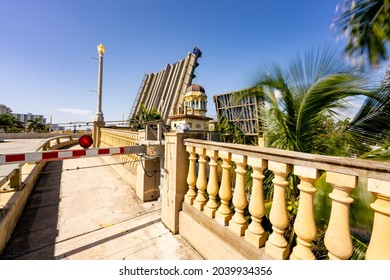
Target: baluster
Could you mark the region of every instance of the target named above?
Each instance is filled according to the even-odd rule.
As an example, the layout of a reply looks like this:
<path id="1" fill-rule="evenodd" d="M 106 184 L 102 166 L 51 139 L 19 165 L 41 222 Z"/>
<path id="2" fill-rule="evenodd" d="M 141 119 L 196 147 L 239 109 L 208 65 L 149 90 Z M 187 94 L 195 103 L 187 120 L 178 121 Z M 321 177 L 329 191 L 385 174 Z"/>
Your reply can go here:
<path id="1" fill-rule="evenodd" d="M 196 175 L 196 152 L 195 147 L 186 146 L 187 153 L 188 151 L 190 155 L 189 158 L 189 167 L 187 179 L 188 188 L 189 188 L 186 194 L 185 195 L 184 202 L 185 202 L 190 205 L 192 205 L 194 200 L 196 196 L 195 186 L 197 178 Z"/>
<path id="2" fill-rule="evenodd" d="M 368 190 L 374 193 L 376 198 L 375 202 L 370 205 L 374 212 L 374 221 L 372 233 L 371 238 L 365 257 L 368 260 L 390 260 L 390 182 L 374 179 L 368 178 Z"/>
<path id="3" fill-rule="evenodd" d="M 229 207 L 230 200 L 232 196 L 231 175 L 231 154 L 227 152 L 221 151 L 219 154 L 223 161 L 222 166 L 221 164 L 222 169 L 222 173 L 221 184 L 219 191 L 219 196 L 221 200 L 221 204 L 218 208 L 216 213 L 215 220 L 222 225 L 227 226 L 230 219 L 231 219 L 232 213 Z"/>
<path id="4" fill-rule="evenodd" d="M 207 185 L 206 168 L 206 150 L 202 148 L 196 148 L 196 151 L 199 156 L 199 161 L 198 159 L 199 165 L 198 176 L 196 181 L 196 185 L 197 189 L 198 190 L 197 195 L 193 203 L 193 205 L 197 210 L 202 211 L 203 211 L 204 205 L 206 204 L 207 200 L 205 193 Z"/>
<path id="5" fill-rule="evenodd" d="M 328 252 L 329 259 L 340 260 L 348 259 L 353 253 L 353 249 L 349 224 L 349 204 L 353 202 L 353 199 L 348 195 L 356 186 L 357 182 L 357 177 L 328 171 L 326 177 L 326 181 L 332 185 L 333 191 L 329 195 L 332 200 L 331 211 L 329 222 L 324 241 Z"/>
<path id="6" fill-rule="evenodd" d="M 251 176 L 253 180 L 251 195 L 249 205 L 249 211 L 251 215 L 252 220 L 245 232 L 245 240 L 257 248 L 259 248 L 263 246 L 266 240 L 266 235 L 264 230 L 261 224 L 262 219 L 265 213 L 265 209 L 263 193 L 263 181 L 265 177 L 263 174 L 264 171 L 267 167 L 267 161 L 260 159 L 249 157 L 248 160 L 248 165 L 252 166 L 253 172 Z"/>
<path id="7" fill-rule="evenodd" d="M 209 166 L 210 166 L 209 178 L 207 188 L 207 192 L 209 196 L 209 199 L 204 209 L 204 212 L 208 217 L 213 218 L 215 217 L 215 212 L 217 211 L 218 205 L 217 201 L 216 200 L 218 193 L 219 188 L 218 183 L 218 151 L 211 150 L 207 150 L 205 155 L 209 156 L 210 160 Z"/>
<path id="8" fill-rule="evenodd" d="M 294 225 L 294 229 L 297 236 L 297 244 L 294 248 L 292 254 L 290 255 L 290 259 L 295 260 L 314 260 L 315 257 L 311 250 L 311 243 L 316 238 L 317 232 L 314 211 L 314 194 L 316 190 L 313 186 L 314 183 L 319 176 L 319 172 L 316 168 L 303 166 L 294 166 L 294 174 L 298 176 L 301 180 L 298 186 L 300 193 L 299 206 Z"/>
<path id="9" fill-rule="evenodd" d="M 288 184 L 286 178 L 291 170 L 291 165 L 270 161 L 269 162 L 269 169 L 272 170 L 275 176 L 272 181 L 274 184 L 274 190 L 271 210 L 269 216 L 273 231 L 266 243 L 265 250 L 266 254 L 270 256 L 271 258 L 281 260 L 286 259 L 289 253 L 289 249 L 288 244 L 284 236 L 285 229 L 288 225 L 289 219 L 287 210 L 286 199 L 286 191 L 285 189 Z"/>
<path id="10" fill-rule="evenodd" d="M 247 160 L 247 156 L 237 155 L 233 155 L 232 159 L 236 164 L 236 170 L 235 168 L 236 176 L 236 181 L 235 188 L 233 196 L 233 204 L 235 208 L 235 212 L 232 218 L 229 222 L 229 230 L 239 236 L 243 235 L 248 226 L 248 224 L 244 217 L 244 212 L 245 208 L 248 204 L 247 199 L 245 187 L 245 179 Z"/>

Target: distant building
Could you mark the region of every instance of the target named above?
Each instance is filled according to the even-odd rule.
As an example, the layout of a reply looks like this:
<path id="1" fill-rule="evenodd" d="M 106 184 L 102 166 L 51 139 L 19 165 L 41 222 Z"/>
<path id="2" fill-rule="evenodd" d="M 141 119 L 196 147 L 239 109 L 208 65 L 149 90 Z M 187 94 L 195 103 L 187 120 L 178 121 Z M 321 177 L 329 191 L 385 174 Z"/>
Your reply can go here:
<path id="1" fill-rule="evenodd" d="M 197 84 L 193 84 L 188 87 L 184 96 L 184 107 L 177 108 L 176 112 L 168 117 L 171 123 L 171 130 L 175 130 L 177 126 L 184 124 L 188 125 L 191 130 L 200 130 L 205 131 L 209 130 L 209 122 L 213 118 L 206 117 L 207 107 L 207 96 L 203 87 Z"/>
<path id="2" fill-rule="evenodd" d="M 0 104 L 0 114 L 10 114 L 12 111 L 10 108 L 3 104 Z"/>
<path id="3" fill-rule="evenodd" d="M 257 90 L 254 88 L 251 89 L 245 89 L 236 91 L 213 96 L 217 115 L 219 120 L 222 116 L 223 117 L 230 121 L 234 125 L 240 129 L 245 135 L 250 137 L 260 145 L 262 145 L 263 139 L 263 131 L 262 127 L 264 126 L 261 119 L 261 113 L 264 109 L 264 99 L 260 97 L 241 97 L 251 91 Z"/>
<path id="4" fill-rule="evenodd" d="M 39 117 L 40 121 L 39 123 L 46 124 L 46 117 L 45 119 L 43 115 L 35 115 L 31 113 L 23 114 L 16 113 L 12 113 L 12 115 L 16 117 L 18 121 L 23 122 L 21 123 L 26 123 L 30 120 L 34 120 Z"/>
<path id="5" fill-rule="evenodd" d="M 185 58 L 173 64 L 168 64 L 165 69 L 158 72 L 145 75 L 133 104 L 133 106 L 129 115 L 129 119 L 133 118 L 138 115 L 141 109 L 141 105 L 145 106 L 147 110 L 154 109 L 158 111 L 166 124 L 170 124 L 170 119 L 167 117 L 177 111 L 179 107 L 183 107 L 184 96 L 189 85 L 191 85 L 192 81 L 195 76 L 194 73 L 195 69 L 198 65 L 197 60 L 202 54 L 200 50 L 195 47 L 192 52 L 188 54 Z"/>
<path id="6" fill-rule="evenodd" d="M 51 131 L 61 131 L 65 130 L 65 127 L 61 126 L 58 124 L 49 124 L 50 130 Z"/>

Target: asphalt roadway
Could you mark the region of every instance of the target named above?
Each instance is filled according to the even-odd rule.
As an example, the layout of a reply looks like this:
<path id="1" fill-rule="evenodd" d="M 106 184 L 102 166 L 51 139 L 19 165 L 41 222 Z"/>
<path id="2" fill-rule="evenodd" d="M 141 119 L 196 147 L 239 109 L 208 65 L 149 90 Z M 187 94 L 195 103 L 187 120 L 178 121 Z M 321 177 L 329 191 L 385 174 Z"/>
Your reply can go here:
<path id="1" fill-rule="evenodd" d="M 105 158 L 93 157 L 49 162 L 39 178 L 30 198 L 10 240 L 0 259 L 17 260 L 120 260 L 124 259 L 143 260 L 199 260 L 203 258 L 179 235 L 172 234 L 161 222 L 161 205 L 158 201 L 144 203 L 138 199 L 132 187 L 120 176 L 122 165 L 111 165 L 117 161 L 107 155 Z"/>

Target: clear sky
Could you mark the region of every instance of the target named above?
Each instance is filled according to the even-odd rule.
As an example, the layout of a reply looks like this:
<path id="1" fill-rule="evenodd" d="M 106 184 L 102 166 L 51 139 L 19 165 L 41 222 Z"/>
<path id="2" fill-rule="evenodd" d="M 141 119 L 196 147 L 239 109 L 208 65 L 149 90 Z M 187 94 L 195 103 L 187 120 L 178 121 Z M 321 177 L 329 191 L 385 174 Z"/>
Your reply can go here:
<path id="1" fill-rule="evenodd" d="M 122 120 L 127 118 L 144 74 L 161 71 L 168 63 L 174 63 L 183 58 L 196 46 L 204 52 L 196 72 L 197 77 L 195 81 L 204 87 L 209 98 L 208 115 L 215 118 L 215 111 L 211 96 L 245 88 L 252 85 L 257 68 L 274 62 L 283 63 L 311 47 L 327 44 L 342 46 L 345 42 L 338 40 L 334 30 L 330 27 L 336 13 L 336 6 L 343 0 L 240 0 L 99 0 L 0 0 L 0 103 L 10 107 L 14 113 L 25 113 L 42 114 L 54 123 L 63 123 L 77 121 L 92 121 L 97 107 L 97 45 L 101 43 L 105 45 L 103 84 L 103 113 L 106 121 Z"/>

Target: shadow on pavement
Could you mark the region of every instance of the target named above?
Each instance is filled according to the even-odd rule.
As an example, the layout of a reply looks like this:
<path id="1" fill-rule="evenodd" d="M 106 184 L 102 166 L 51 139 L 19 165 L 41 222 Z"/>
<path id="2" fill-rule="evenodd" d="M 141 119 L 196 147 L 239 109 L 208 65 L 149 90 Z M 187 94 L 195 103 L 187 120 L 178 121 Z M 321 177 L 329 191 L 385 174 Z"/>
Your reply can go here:
<path id="1" fill-rule="evenodd" d="M 54 259 L 54 249 L 56 238 L 58 234 L 57 229 L 60 195 L 60 190 L 63 161 L 55 161 L 47 163 L 37 181 L 23 212 L 7 245 L 0 258 L 1 259 L 11 260 L 15 259 L 22 260 L 50 260 Z"/>

